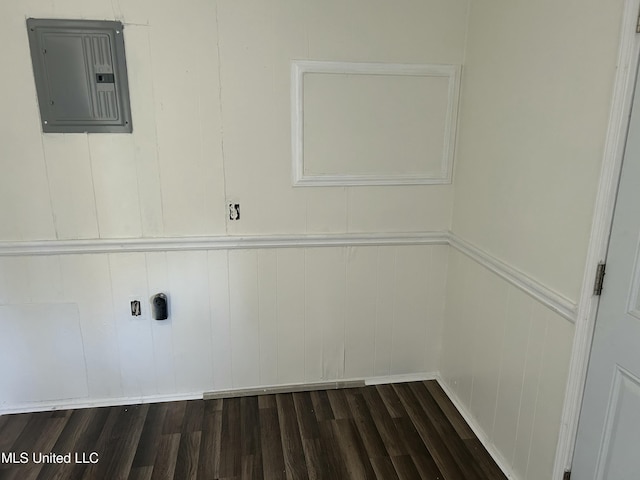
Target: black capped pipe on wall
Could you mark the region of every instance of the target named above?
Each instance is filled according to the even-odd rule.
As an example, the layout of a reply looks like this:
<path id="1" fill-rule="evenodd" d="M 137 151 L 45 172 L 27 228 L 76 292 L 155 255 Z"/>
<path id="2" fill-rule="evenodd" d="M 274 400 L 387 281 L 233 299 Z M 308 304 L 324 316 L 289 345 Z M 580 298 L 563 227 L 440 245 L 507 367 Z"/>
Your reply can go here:
<path id="1" fill-rule="evenodd" d="M 158 320 L 164 320 L 168 319 L 168 301 L 167 296 L 163 293 L 158 293 L 151 298 L 152 315 L 153 319 Z"/>

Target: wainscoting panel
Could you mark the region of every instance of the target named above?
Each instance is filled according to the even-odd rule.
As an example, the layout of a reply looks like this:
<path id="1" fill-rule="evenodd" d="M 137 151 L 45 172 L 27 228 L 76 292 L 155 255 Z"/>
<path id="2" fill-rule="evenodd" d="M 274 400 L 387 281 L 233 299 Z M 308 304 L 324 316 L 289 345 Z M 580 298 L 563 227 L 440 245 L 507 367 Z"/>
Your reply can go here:
<path id="1" fill-rule="evenodd" d="M 231 328 L 231 368 L 233 385 L 240 387 L 260 385 L 260 328 L 258 282 L 258 251 L 253 250 L 228 252 L 229 260 L 229 293 Z"/>
<path id="2" fill-rule="evenodd" d="M 411 248 L 396 252 L 393 306 L 394 304 L 394 327 L 391 332 L 391 374 L 416 373 L 428 371 L 425 367 L 425 340 L 430 329 L 426 321 L 426 317 L 428 298 L 427 286 L 431 260 L 431 252 L 423 249 Z"/>
<path id="3" fill-rule="evenodd" d="M 191 396 L 211 391 L 336 380 L 418 374 L 437 371 L 446 274 L 447 247 L 442 245 L 369 246 L 333 246 L 313 248 L 284 248 L 107 253 L 0 257 L 1 304 L 6 328 L 19 328 L 24 316 L 11 314 L 16 309 L 44 308 L 52 300 L 74 305 L 76 328 L 77 340 L 67 346 L 85 353 L 73 363 L 84 375 L 63 378 L 71 390 L 50 389 L 46 383 L 15 398 L 1 390 L 0 411 L 36 408 L 45 400 L 50 407 L 122 399 L 138 400 L 176 396 Z M 170 316 L 166 321 L 151 320 L 149 297 L 162 291 L 168 295 Z M 45 372 L 51 361 L 45 350 L 29 349 L 30 368 Z M 10 356 L 3 363 L 19 380 L 28 367 Z M 131 316 L 130 300 L 142 300 L 141 316 Z"/>
<path id="4" fill-rule="evenodd" d="M 440 374 L 454 400 L 472 419 L 472 425 L 502 467 L 516 478 L 551 478 L 560 426 L 574 327 L 567 319 L 513 283 L 456 249 L 450 248 L 446 319 L 443 340 L 443 350 Z"/>
<path id="5" fill-rule="evenodd" d="M 4 392 L 1 404 L 26 402 L 35 397 L 41 400 L 51 400 L 59 398 L 86 396 L 88 392 L 86 366 L 77 305 L 69 303 L 26 305 L 0 305 L 0 362 L 3 366 L 3 373 L 0 377 L 0 392 Z M 35 355 L 40 361 L 33 361 Z"/>
<path id="6" fill-rule="evenodd" d="M 345 261 L 346 249 L 317 249 L 305 251 L 305 375 L 305 382 L 309 383 L 336 378 L 344 378 L 345 351 L 346 277 L 347 266 Z"/>
<path id="7" fill-rule="evenodd" d="M 207 251 L 209 303 L 212 332 L 212 352 L 214 377 L 213 378 L 214 385 L 222 389 L 232 388 L 233 384 L 230 366 L 232 352 L 231 339 L 229 280 L 227 273 L 229 268 L 228 251 Z"/>
<path id="8" fill-rule="evenodd" d="M 552 294 L 541 300 L 542 288 L 531 288 L 509 275 L 497 273 L 494 263 L 482 262 L 465 250 L 442 244 L 442 236 L 413 239 L 427 244 L 395 244 L 397 239 L 360 238 L 335 240 L 310 238 L 297 249 L 292 238 L 248 240 L 222 244 L 210 243 L 210 249 L 186 242 L 187 250 L 115 252 L 110 244 L 104 253 L 72 253 L 53 255 L 34 251 L 34 255 L 0 255 L 0 306 L 7 329 L 19 328 L 25 317 L 14 312 L 36 308 L 44 312 L 52 302 L 76 308 L 76 337 L 68 351 L 83 351 L 83 357 L 72 365 L 86 373 L 64 378 L 65 391 L 53 387 L 61 382 L 40 382 L 36 389 L 8 387 L 0 392 L 20 391 L 20 396 L 1 395 L 0 412 L 69 406 L 198 397 L 207 392 L 354 379 L 374 379 L 378 382 L 438 372 L 445 388 L 502 467 L 516 478 L 550 478 L 558 435 L 574 326 Z M 49 365 L 48 349 L 29 348 L 29 367 L 10 355 L 4 360 L 14 380 L 24 378 L 30 368 L 46 372 Z M 152 321 L 148 298 L 159 291 L 169 295 L 169 320 Z M 142 299 L 142 316 L 130 316 L 130 299 Z"/>
<path id="9" fill-rule="evenodd" d="M 374 367 L 375 351 L 376 332 L 375 327 L 376 317 L 378 310 L 377 300 L 380 294 L 377 282 L 369 282 L 370 278 L 379 278 L 379 249 L 356 249 L 348 248 L 347 253 L 350 264 L 346 278 L 346 305 L 345 328 L 345 378 L 366 378 L 374 376 Z"/>
<path id="10" fill-rule="evenodd" d="M 277 252 L 273 250 L 259 250 L 257 256 L 257 269 L 258 273 L 257 282 L 259 330 L 259 337 L 260 343 L 259 347 L 260 359 L 259 373 L 262 384 L 277 384 L 278 380 L 278 319 L 277 296 L 277 277 L 278 269 Z"/>
<path id="11" fill-rule="evenodd" d="M 176 377 L 174 363 L 173 331 L 172 318 L 165 321 L 150 321 L 154 360 L 154 364 L 157 392 L 160 396 L 170 394 L 176 391 Z M 144 253 L 146 262 L 148 290 L 149 294 L 169 291 L 169 276 L 167 260 L 167 254 L 163 252 Z M 223 346 L 214 345 L 213 356 Z M 215 317 L 212 310 L 212 317 Z"/>
<path id="12" fill-rule="evenodd" d="M 207 257 L 207 252 L 167 252 L 168 277 L 169 283 L 166 293 L 169 299 L 170 317 L 172 324 L 173 353 L 177 392 L 195 392 L 201 390 L 202 385 L 213 383 L 213 369 L 211 340 L 212 334 L 209 289 L 209 275 Z M 226 275 L 226 272 L 216 272 L 217 275 Z"/>
<path id="13" fill-rule="evenodd" d="M 114 301 L 114 319 L 118 340 L 121 363 L 121 377 L 124 396 L 142 396 L 156 394 L 155 360 L 148 299 L 150 297 L 147 286 L 147 263 L 144 253 L 129 253 L 127 254 L 109 254 L 109 262 L 112 298 L 122 301 Z M 133 297 L 141 301 L 142 315 L 138 317 L 132 317 L 130 302 Z"/>
<path id="14" fill-rule="evenodd" d="M 118 333 L 116 328 L 109 259 L 109 255 L 76 255 L 59 257 L 62 283 L 64 287 L 63 300 L 78 305 L 86 363 L 89 391 L 89 397 L 119 397 L 124 395 L 121 371 L 121 363 L 129 360 L 121 358 Z M 34 271 L 29 274 L 36 277 L 47 278 L 47 272 Z M 35 353 L 33 362 L 47 362 Z M 31 294 L 32 303 L 40 303 L 40 299 Z M 0 269 L 4 275 L 4 270 Z"/>
<path id="15" fill-rule="evenodd" d="M 305 249 L 300 249 L 277 250 L 276 280 L 277 284 L 276 296 L 277 302 L 278 339 L 288 339 L 277 344 L 278 356 L 278 380 L 283 383 L 293 383 L 304 380 L 305 374 L 305 327 L 304 323 L 305 315 Z"/>

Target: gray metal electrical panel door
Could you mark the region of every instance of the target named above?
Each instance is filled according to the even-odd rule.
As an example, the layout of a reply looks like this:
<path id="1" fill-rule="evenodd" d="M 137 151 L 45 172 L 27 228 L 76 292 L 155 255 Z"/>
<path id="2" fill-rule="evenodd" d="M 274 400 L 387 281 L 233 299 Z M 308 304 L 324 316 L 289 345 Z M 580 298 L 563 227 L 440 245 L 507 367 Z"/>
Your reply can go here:
<path id="1" fill-rule="evenodd" d="M 43 132 L 77 133 L 82 132 L 107 133 L 128 133 L 132 131 L 123 31 L 123 26 L 120 22 L 106 21 L 27 19 L 27 27 Z"/>

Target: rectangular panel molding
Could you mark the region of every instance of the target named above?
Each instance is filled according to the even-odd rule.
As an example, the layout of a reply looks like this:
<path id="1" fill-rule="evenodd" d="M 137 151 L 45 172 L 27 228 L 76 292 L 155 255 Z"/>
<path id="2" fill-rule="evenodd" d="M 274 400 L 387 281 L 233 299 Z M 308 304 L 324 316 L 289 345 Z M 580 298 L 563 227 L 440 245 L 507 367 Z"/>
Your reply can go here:
<path id="1" fill-rule="evenodd" d="M 604 436 L 599 453 L 596 478 L 600 480 L 611 478 L 627 478 L 629 463 L 629 452 L 634 449 L 638 436 L 637 432 L 640 425 L 640 418 L 637 414 L 637 406 L 640 399 L 640 380 L 630 372 L 618 365 L 617 365 L 610 395 L 609 407 L 606 415 Z"/>
<path id="2" fill-rule="evenodd" d="M 292 181 L 294 186 L 337 186 L 443 184 L 451 183 L 456 129 L 461 66 L 455 65 L 360 63 L 314 61 L 292 61 Z"/>
<path id="3" fill-rule="evenodd" d="M 638 239 L 637 244 L 634 263 L 633 278 L 632 285 L 629 294 L 627 309 L 627 313 L 640 320 L 640 239 Z"/>

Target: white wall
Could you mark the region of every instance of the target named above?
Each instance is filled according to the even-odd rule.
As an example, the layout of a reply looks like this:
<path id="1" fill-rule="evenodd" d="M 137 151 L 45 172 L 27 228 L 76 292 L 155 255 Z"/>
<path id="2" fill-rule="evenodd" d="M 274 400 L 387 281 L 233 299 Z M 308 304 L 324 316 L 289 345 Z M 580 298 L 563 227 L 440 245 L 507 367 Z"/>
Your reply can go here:
<path id="1" fill-rule="evenodd" d="M 308 59 L 359 62 L 460 64 L 463 58 L 467 0 L 428 0 L 327 2 L 199 0 L 175 1 L 13 0 L 0 4 L 0 34 L 2 63 L 11 66 L 3 76 L 3 113 L 0 128 L 0 241 L 97 239 L 365 232 L 375 233 L 447 231 L 451 220 L 452 186 L 293 188 L 291 184 L 291 61 Z M 360 247 L 108 253 L 53 255 L 0 256 L 0 323 L 13 332 L 1 354 L 5 367 L 17 373 L 0 384 L 0 403 L 5 410 L 43 401 L 55 404 L 190 393 L 252 386 L 436 371 L 440 352 L 447 246 Z M 133 134 L 41 134 L 25 24 L 26 17 L 114 19 L 123 21 L 131 96 Z M 145 299 L 161 290 L 170 295 L 171 320 L 162 323 L 130 317 L 128 310 L 131 295 Z M 42 348 L 50 331 L 64 331 L 69 354 L 52 365 L 47 359 L 61 348 Z M 241 203 L 241 221 L 226 222 L 226 197 Z M 31 352 L 27 369 L 17 350 Z M 40 372 L 32 383 L 25 379 L 27 372 Z"/>
<path id="2" fill-rule="evenodd" d="M 347 2 L 334 0 L 325 2 L 276 1 L 272 2 L 220 2 L 219 14 L 222 96 L 227 184 L 227 194 L 240 200 L 246 212 L 246 222 L 229 225 L 229 233 L 308 232 L 344 232 L 447 230 L 450 224 L 451 186 L 415 187 L 379 187 L 291 189 L 289 98 L 289 60 L 294 59 L 404 63 L 462 63 L 467 2 L 462 0 L 404 1 L 392 4 L 381 0 L 359 0 Z"/>
<path id="3" fill-rule="evenodd" d="M 499 458 L 502 466 L 519 479 L 550 479 L 555 455 L 574 329 L 572 324 L 524 292 L 455 249 L 450 249 L 443 353 L 440 368 L 441 375 L 457 402 L 471 415 L 486 443 Z"/>
<path id="4" fill-rule="evenodd" d="M 471 4 L 460 116 L 460 131 L 455 174 L 455 203 L 452 231 L 572 300 L 577 301 L 581 284 L 609 113 L 622 13 L 622 0 L 573 2 L 488 0 Z"/>
<path id="5" fill-rule="evenodd" d="M 535 288 L 526 293 L 512 283 L 452 248 L 450 259 L 441 375 L 461 407 L 468 412 L 488 445 L 515 479 L 551 479 L 574 332 L 575 311 L 581 287 L 612 93 L 623 1 L 556 2 L 549 0 L 530 2 L 493 0 L 471 3 L 460 115 L 460 131 L 455 170 L 455 197 L 452 231 L 493 264 L 501 265 Z M 543 303 L 552 304 L 558 298 L 574 312 L 565 319 Z M 536 300 L 536 291 L 547 292 Z"/>
<path id="6" fill-rule="evenodd" d="M 0 323 L 4 333 L 0 342 L 0 361 L 9 373 L 0 379 L 0 411 L 34 407 L 40 402 L 55 405 L 197 393 L 224 389 L 436 372 L 440 352 L 447 256 L 447 245 L 388 247 L 346 247 L 134 253 L 16 257 L 0 257 Z M 149 319 L 148 303 L 143 302 L 143 316 L 130 317 L 129 297 L 146 298 L 159 291 L 168 292 L 171 316 L 166 322 Z"/>
<path id="7" fill-rule="evenodd" d="M 463 58 L 467 0 L 404 0 L 391 5 L 383 1 L 332 2 L 197 0 L 182 2 L 139 0 L 125 2 L 89 0 L 11 1 L 1 4 L 2 44 L 12 46 L 2 50 L 2 62 L 10 67 L 1 79 L 5 94 L 0 132 L 0 153 L 4 159 L 0 179 L 0 240 L 100 238 L 326 232 L 372 232 L 446 230 L 450 227 L 452 189 L 450 185 L 426 187 L 292 188 L 291 183 L 290 60 L 303 59 L 367 62 L 460 64 Z M 132 104 L 133 135 L 41 135 L 25 22 L 28 16 L 43 17 L 114 19 L 123 20 Z M 241 201 L 241 222 L 225 224 L 225 197 Z"/>

